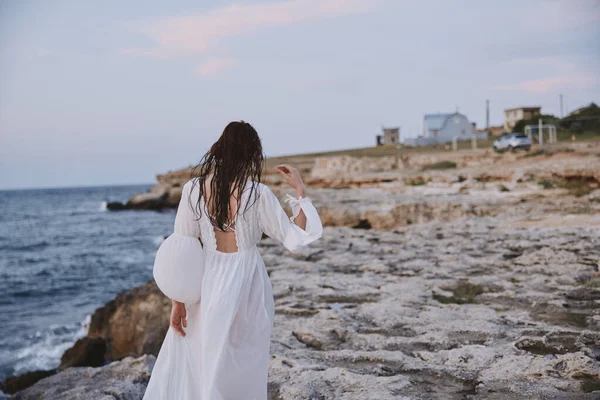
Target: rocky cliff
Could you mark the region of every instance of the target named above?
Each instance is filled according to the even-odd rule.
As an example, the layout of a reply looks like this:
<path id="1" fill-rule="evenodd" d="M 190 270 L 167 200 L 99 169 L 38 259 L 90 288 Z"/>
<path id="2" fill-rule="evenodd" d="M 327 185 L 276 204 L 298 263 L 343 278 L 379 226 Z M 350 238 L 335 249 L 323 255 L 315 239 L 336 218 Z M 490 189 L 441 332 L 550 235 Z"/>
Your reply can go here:
<path id="1" fill-rule="evenodd" d="M 465 219 L 451 223 L 432 223 L 407 227 L 395 233 L 342 227 L 326 229 L 323 239 L 300 254 L 290 254 L 270 239 L 263 240 L 261 249 L 273 283 L 276 306 L 276 319 L 271 348 L 270 391 L 272 399 L 368 399 L 417 398 L 427 392 L 431 398 L 520 399 L 525 396 L 539 399 L 598 398 L 593 392 L 600 389 L 600 314 L 599 237 L 595 233 L 600 225 L 564 228 L 546 227 L 541 220 L 536 227 L 522 228 L 519 220 L 507 221 L 486 217 L 473 220 Z M 151 283 L 118 296 L 121 300 L 96 312 L 107 317 L 94 333 L 119 331 L 118 327 L 139 324 L 141 334 L 133 333 L 130 340 L 119 341 L 119 335 L 106 335 L 108 348 L 117 347 L 119 351 L 108 351 L 107 356 L 139 355 L 159 348 L 162 335 L 148 335 L 151 331 L 164 332 L 169 308 L 155 305 L 160 292 Z M 48 379 L 58 382 L 64 372 L 35 384 L 31 389 L 50 387 Z"/>
<path id="2" fill-rule="evenodd" d="M 297 255 L 288 252 L 269 237 L 259 245 L 274 287 L 276 318 L 272 339 L 269 387 L 269 399 L 548 399 L 595 399 L 600 397 L 600 213 L 600 158 L 595 152 L 567 152 L 551 154 L 507 155 L 504 164 L 470 165 L 474 160 L 456 160 L 457 166 L 442 170 L 396 164 L 388 159 L 384 167 L 363 166 L 357 182 L 350 176 L 335 187 L 312 188 L 310 194 L 328 226 L 322 239 Z M 15 398 L 74 399 L 108 386 L 110 398 L 139 399 L 154 358 L 144 354 L 157 354 L 168 325 L 169 300 L 164 298 L 152 281 L 122 294 L 94 313 L 89 334 L 64 355 L 60 372 L 19 393 Z M 327 182 L 325 175 L 316 170 L 313 182 Z M 336 160 L 332 165 L 346 165 L 357 160 Z M 96 364 L 97 368 L 67 367 Z M 363 180 L 368 173 L 380 178 Z"/>

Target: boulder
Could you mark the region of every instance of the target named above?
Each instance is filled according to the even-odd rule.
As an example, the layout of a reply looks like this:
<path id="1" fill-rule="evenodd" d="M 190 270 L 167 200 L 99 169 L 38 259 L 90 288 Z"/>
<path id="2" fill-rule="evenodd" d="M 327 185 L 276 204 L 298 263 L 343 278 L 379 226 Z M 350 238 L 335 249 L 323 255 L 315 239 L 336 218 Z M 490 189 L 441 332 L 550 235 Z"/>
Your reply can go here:
<path id="1" fill-rule="evenodd" d="M 144 193 L 139 193 L 135 195 L 125 204 L 125 208 L 131 209 L 146 210 L 152 210 L 161 209 L 167 207 L 167 201 L 170 193 L 166 190 L 162 190 L 160 191 L 156 191 Z"/>
<path id="2" fill-rule="evenodd" d="M 127 209 L 127 208 L 124 203 L 118 202 L 108 202 L 106 208 L 111 211 L 118 211 Z"/>
<path id="3" fill-rule="evenodd" d="M 22 374 L 15 376 L 8 377 L 4 381 L 0 382 L 0 390 L 5 393 L 9 394 L 13 394 L 30 386 L 42 379 L 55 374 L 57 370 L 54 369 L 50 370 L 39 370 L 26 372 Z"/>
<path id="4" fill-rule="evenodd" d="M 59 369 L 63 370 L 70 367 L 83 366 L 89 366 L 93 367 L 100 366 L 104 364 L 106 348 L 106 342 L 104 338 L 95 338 L 85 337 L 80 339 L 69 349 L 62 355 Z"/>
<path id="5" fill-rule="evenodd" d="M 169 319 L 171 304 L 171 300 L 162 294 L 153 280 L 136 288 L 119 293 L 116 298 L 94 312 L 91 319 L 88 335 L 89 339 L 100 339 L 106 342 L 105 360 L 118 360 L 127 356 L 139 356 L 143 354 L 150 354 L 157 355 L 169 325 Z M 89 347 L 90 350 L 97 351 L 97 347 Z M 94 359 L 93 355 L 88 355 L 89 359 Z"/>
<path id="6" fill-rule="evenodd" d="M 105 366 L 96 368 L 88 367 L 75 367 L 41 380 L 32 386 L 15 394 L 10 400 L 79 400 L 83 399 L 110 400 L 142 399 L 156 359 L 153 355 L 145 355 L 138 358 L 128 357 L 120 361 L 113 362 Z"/>
<path id="7" fill-rule="evenodd" d="M 128 356 L 138 357 L 144 354 L 158 355 L 163 340 L 169 326 L 169 318 L 171 306 L 171 301 L 161 293 L 155 282 L 151 280 L 145 284 L 133 289 L 119 293 L 116 298 L 96 310 L 92 316 L 87 336 L 79 340 L 62 355 L 60 370 L 75 366 L 100 366 L 106 361 L 119 360 Z"/>

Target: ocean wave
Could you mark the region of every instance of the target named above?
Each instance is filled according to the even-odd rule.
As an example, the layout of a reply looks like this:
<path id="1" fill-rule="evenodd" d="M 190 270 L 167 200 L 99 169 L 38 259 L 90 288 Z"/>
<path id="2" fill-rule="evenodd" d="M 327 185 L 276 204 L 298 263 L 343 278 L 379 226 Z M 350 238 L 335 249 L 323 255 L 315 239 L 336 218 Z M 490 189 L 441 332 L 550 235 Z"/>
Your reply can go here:
<path id="1" fill-rule="evenodd" d="M 21 286 L 14 291 L 7 290 L 6 295 L 17 298 L 30 298 L 34 299 L 42 297 L 53 298 L 59 295 L 75 295 L 80 292 L 81 284 L 79 281 L 68 282 L 64 278 L 60 283 L 60 287 L 58 284 L 53 287 L 47 286 L 35 285 L 25 282 L 15 282 Z M 25 286 L 27 284 L 27 288 L 20 289 L 20 287 Z"/>
<path id="2" fill-rule="evenodd" d="M 160 234 L 172 230 L 174 214 L 148 213 L 133 213 L 119 214 L 107 212 L 107 205 L 114 200 L 129 199 L 135 192 L 149 188 L 138 186 L 106 186 L 54 190 L 18 191 L 9 193 L 0 191 L 0 200 L 7 208 L 0 216 L 0 293 L 0 320 L 3 329 L 0 338 L 0 380 L 7 376 L 30 370 L 57 367 L 64 350 L 87 333 L 87 321 L 75 322 L 113 298 L 119 291 L 137 286 L 151 278 L 151 269 L 156 250 L 164 238 Z"/>
<path id="3" fill-rule="evenodd" d="M 15 360 L 10 375 L 17 375 L 26 372 L 36 370 L 57 368 L 64 352 L 69 348 L 78 340 L 86 336 L 88 331 L 91 320 L 91 315 L 87 315 L 83 321 L 66 326 L 62 325 L 50 326 L 46 330 L 38 331 L 31 335 L 26 336 L 26 340 L 31 342 L 28 346 L 13 352 L 11 352 Z"/>
<path id="4" fill-rule="evenodd" d="M 23 251 L 23 252 L 36 250 L 35 251 L 44 249 L 49 246 L 50 246 L 50 242 L 43 240 L 38 242 L 29 244 L 17 245 L 12 245 L 0 246 L 0 251 Z"/>

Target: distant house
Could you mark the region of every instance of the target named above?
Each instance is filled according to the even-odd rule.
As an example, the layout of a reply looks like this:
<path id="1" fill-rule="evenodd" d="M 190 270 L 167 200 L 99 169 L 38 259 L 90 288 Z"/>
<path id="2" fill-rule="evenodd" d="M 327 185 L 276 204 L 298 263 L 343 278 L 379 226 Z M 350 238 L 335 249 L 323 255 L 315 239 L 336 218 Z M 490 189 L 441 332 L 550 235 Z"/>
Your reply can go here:
<path id="1" fill-rule="evenodd" d="M 399 126 L 394 128 L 382 128 L 383 132 L 383 135 L 377 135 L 376 140 L 377 138 L 377 145 L 394 145 L 400 143 L 400 130 Z"/>
<path id="2" fill-rule="evenodd" d="M 435 143 L 450 143 L 455 137 L 459 140 L 465 140 L 470 139 L 474 129 L 466 116 L 457 112 L 450 114 L 427 114 L 424 116 L 423 127 L 423 136 L 430 139 Z"/>
<path id="3" fill-rule="evenodd" d="M 474 134 L 477 139 L 487 139 L 487 132 L 478 132 L 473 124 L 469 122 L 468 118 L 464 115 L 457 112 L 455 113 L 425 114 L 423 122 L 423 134 L 417 138 L 406 139 L 405 143 L 409 145 L 415 146 L 450 143 L 456 138 L 457 141 L 471 140 Z"/>
<path id="4" fill-rule="evenodd" d="M 490 126 L 488 129 L 489 134 L 494 137 L 502 136 L 505 132 L 504 126 L 503 125 L 499 125 L 497 126 Z"/>
<path id="5" fill-rule="evenodd" d="M 509 109 L 504 109 L 504 128 L 505 132 L 512 132 L 516 124 L 521 120 L 526 119 L 530 119 L 537 115 L 540 115 L 541 111 L 541 107 L 534 106 L 532 107 L 521 107 Z"/>

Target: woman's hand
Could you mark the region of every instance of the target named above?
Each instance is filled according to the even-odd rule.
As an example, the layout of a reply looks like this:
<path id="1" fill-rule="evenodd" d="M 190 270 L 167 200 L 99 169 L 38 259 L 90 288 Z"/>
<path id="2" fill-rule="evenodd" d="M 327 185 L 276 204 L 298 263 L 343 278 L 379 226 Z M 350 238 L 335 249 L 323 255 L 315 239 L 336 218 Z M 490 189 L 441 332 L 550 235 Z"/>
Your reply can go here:
<path id="1" fill-rule="evenodd" d="M 305 187 L 301 175 L 297 169 L 286 164 L 281 164 L 276 167 L 277 173 L 283 177 L 286 182 L 296 189 L 298 196 L 305 197 Z"/>
<path id="2" fill-rule="evenodd" d="M 187 323 L 186 319 L 187 315 L 185 304 L 174 300 L 172 300 L 172 309 L 170 319 L 170 326 L 175 332 L 184 337 L 186 336 L 186 334 L 182 327 L 187 327 Z"/>
<path id="3" fill-rule="evenodd" d="M 302 197 L 306 197 L 305 191 L 305 187 L 301 175 L 297 169 L 286 164 L 281 164 L 276 167 L 277 172 L 286 180 L 286 182 L 296 189 L 297 194 L 298 198 Z M 294 223 L 303 230 L 307 229 L 306 228 L 307 218 L 301 207 L 299 214 L 294 218 Z"/>

